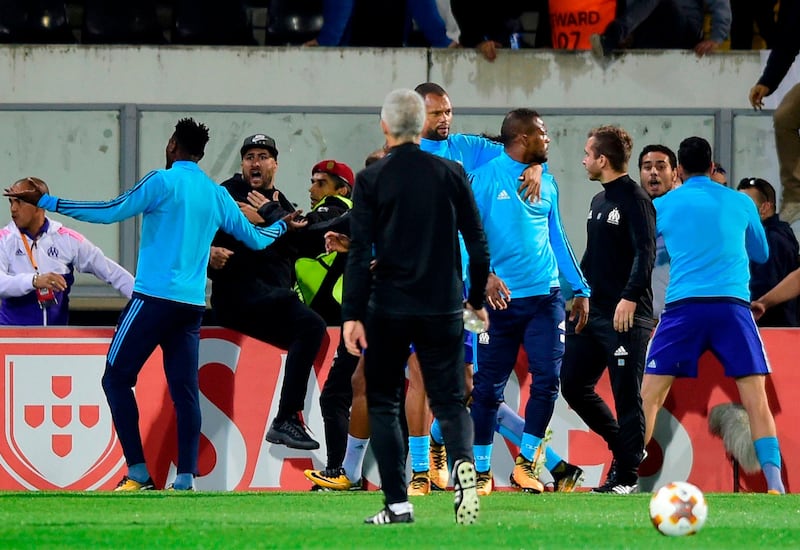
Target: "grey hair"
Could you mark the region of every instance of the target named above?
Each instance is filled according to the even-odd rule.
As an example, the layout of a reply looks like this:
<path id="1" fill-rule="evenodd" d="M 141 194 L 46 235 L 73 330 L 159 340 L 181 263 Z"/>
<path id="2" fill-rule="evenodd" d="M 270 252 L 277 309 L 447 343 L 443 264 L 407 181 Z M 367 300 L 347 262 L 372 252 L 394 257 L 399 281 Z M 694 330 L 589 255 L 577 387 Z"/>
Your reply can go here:
<path id="1" fill-rule="evenodd" d="M 388 128 L 389 134 L 393 137 L 400 140 L 414 140 L 422 131 L 426 114 L 424 101 L 418 93 L 410 89 L 397 89 L 389 93 L 385 99 L 381 111 L 381 118 Z"/>

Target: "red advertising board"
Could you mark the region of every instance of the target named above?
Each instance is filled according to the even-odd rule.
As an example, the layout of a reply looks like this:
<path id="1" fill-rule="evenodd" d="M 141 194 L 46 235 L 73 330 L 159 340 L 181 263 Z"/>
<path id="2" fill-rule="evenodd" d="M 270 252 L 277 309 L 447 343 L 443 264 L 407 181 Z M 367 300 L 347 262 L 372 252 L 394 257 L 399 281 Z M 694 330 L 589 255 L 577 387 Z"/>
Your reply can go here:
<path id="1" fill-rule="evenodd" d="M 0 353 L 2 360 L 0 419 L 4 435 L 0 440 L 0 490 L 88 490 L 113 488 L 126 470 L 100 382 L 113 329 L 99 328 L 0 329 Z M 309 490 L 310 484 L 302 475 L 303 468 L 324 468 L 326 454 L 318 398 L 334 353 L 339 329 L 331 329 L 309 380 L 304 418 L 322 446 L 316 451 L 295 450 L 265 442 L 264 437 L 277 408 L 285 352 L 232 331 L 206 327 L 201 331 L 200 370 L 201 406 L 203 421 L 197 486 L 199 490 Z M 723 378 L 721 366 L 711 356 L 704 358 L 698 380 L 678 380 L 658 421 L 649 457 L 640 470 L 644 490 L 672 480 L 689 480 L 707 491 L 733 491 L 733 471 L 720 440 L 708 434 L 708 412 L 715 404 L 738 401 L 734 381 Z M 136 387 L 146 459 L 158 487 L 165 485 L 175 474 L 176 447 L 175 418 L 157 351 L 146 363 Z M 776 418 L 784 462 L 784 478 L 790 491 L 800 442 L 791 424 L 800 411 L 795 389 L 800 386 L 800 375 L 792 366 L 791 353 L 796 331 L 771 329 L 762 332 L 774 372 L 768 383 L 770 403 Z M 554 435 L 550 443 L 557 452 L 586 471 L 586 486 L 600 484 L 612 458 L 605 445 L 560 398 L 551 424 Z M 498 487 L 506 486 L 517 450 L 496 436 L 492 467 Z M 529 380 L 521 359 L 505 393 L 508 404 L 520 411 L 527 397 Z M 741 477 L 742 491 L 763 491 L 765 487 L 760 474 Z M 368 459 L 364 474 L 373 487 L 380 483 L 375 465 Z M 610 391 L 606 377 L 599 386 L 599 394 L 610 400 Z"/>

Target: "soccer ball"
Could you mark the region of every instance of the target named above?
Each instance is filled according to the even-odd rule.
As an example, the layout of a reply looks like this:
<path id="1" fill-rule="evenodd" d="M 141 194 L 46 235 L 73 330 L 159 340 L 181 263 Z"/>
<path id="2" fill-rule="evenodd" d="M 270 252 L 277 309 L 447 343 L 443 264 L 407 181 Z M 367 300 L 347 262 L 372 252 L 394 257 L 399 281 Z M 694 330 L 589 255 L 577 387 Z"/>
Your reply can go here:
<path id="1" fill-rule="evenodd" d="M 649 506 L 650 517 L 655 528 L 662 534 L 668 536 L 676 536 L 693 535 L 701 529 L 705 522 L 708 510 L 704 496 L 700 489 L 690 483 L 678 481 L 662 486 L 652 497 Z"/>

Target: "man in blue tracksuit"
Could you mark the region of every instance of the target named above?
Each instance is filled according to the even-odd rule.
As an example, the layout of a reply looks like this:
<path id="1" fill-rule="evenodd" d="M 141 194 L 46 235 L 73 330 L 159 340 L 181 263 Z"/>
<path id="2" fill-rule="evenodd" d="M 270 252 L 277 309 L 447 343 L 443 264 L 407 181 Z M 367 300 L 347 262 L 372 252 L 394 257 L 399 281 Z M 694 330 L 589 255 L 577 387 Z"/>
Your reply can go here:
<path id="1" fill-rule="evenodd" d="M 756 454 L 767 482 L 768 493 L 783 494 L 785 490 L 781 477 L 781 457 L 774 419 L 770 410 L 765 387 L 766 377 L 771 371 L 757 327 L 750 310 L 749 261 L 763 263 L 768 259 L 769 251 L 764 229 L 754 203 L 748 197 L 713 182 L 709 177 L 712 165 L 710 144 L 702 138 L 690 137 L 681 142 L 678 152 L 678 169 L 684 185 L 655 200 L 657 234 L 663 236 L 671 261 L 665 308 L 649 349 L 641 392 L 645 418 L 645 444 L 652 437 L 657 413 L 664 402 L 676 377 L 697 378 L 699 357 L 709 349 L 723 364 L 726 375 L 735 379 L 742 403 L 747 411 Z"/>
<path id="2" fill-rule="evenodd" d="M 549 138 L 543 121 L 535 110 L 517 109 L 506 114 L 501 130 L 504 153 L 472 173 L 472 188 L 488 240 L 493 272 L 505 284 L 513 298 L 504 309 L 490 309 L 490 329 L 480 337 L 476 356 L 480 366 L 474 377 L 472 416 L 475 426 L 475 453 L 478 485 L 485 487 L 491 483 L 490 462 L 497 410 L 507 381 L 513 370 L 520 344 L 526 351 L 533 380 L 525 414 L 525 424 L 520 449 L 511 478 L 512 484 L 527 492 L 540 493 L 544 489 L 534 469 L 558 394 L 560 365 L 564 350 L 565 308 L 559 285 L 559 271 L 567 279 L 576 296 L 571 315 L 582 325 L 588 316 L 589 287 L 581 272 L 562 227 L 558 207 L 558 189 L 551 174 L 543 173 L 540 200 L 534 203 L 523 201 L 516 193 L 518 175 L 533 161 L 546 162 Z"/>
<path id="3" fill-rule="evenodd" d="M 134 491 L 153 489 L 154 484 L 146 465 L 138 423 L 139 414 L 133 390 L 139 372 L 157 345 L 162 348 L 165 374 L 176 412 L 178 440 L 177 476 L 173 485 L 174 490 L 193 490 L 193 479 L 196 474 L 201 422 L 198 380 L 199 332 L 205 305 L 206 270 L 212 240 L 218 228 L 224 230 L 254 249 L 267 247 L 286 231 L 290 215 L 267 228 L 255 228 L 248 222 L 226 190 L 209 179 L 198 166 L 209 137 L 207 128 L 191 119 L 181 119 L 166 146 L 166 169 L 153 171 L 119 197 L 105 202 L 72 201 L 51 196 L 40 189 L 13 192 L 6 190 L 6 195 L 36 204 L 41 208 L 87 222 L 112 223 L 143 213 L 140 248 L 132 299 L 122 313 L 109 349 L 102 383 L 128 466 L 128 473 L 115 490 Z"/>

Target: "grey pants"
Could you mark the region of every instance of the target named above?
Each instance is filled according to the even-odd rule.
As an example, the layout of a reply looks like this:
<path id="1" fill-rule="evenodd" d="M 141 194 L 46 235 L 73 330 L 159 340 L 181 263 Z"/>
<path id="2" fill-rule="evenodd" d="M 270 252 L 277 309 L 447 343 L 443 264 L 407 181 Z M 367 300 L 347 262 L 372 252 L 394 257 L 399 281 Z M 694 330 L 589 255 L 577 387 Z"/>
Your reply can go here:
<path id="1" fill-rule="evenodd" d="M 782 198 L 781 219 L 790 223 L 800 218 L 800 84 L 796 84 L 783 98 L 773 116 L 776 147 L 778 157 L 781 183 L 783 189 Z"/>

